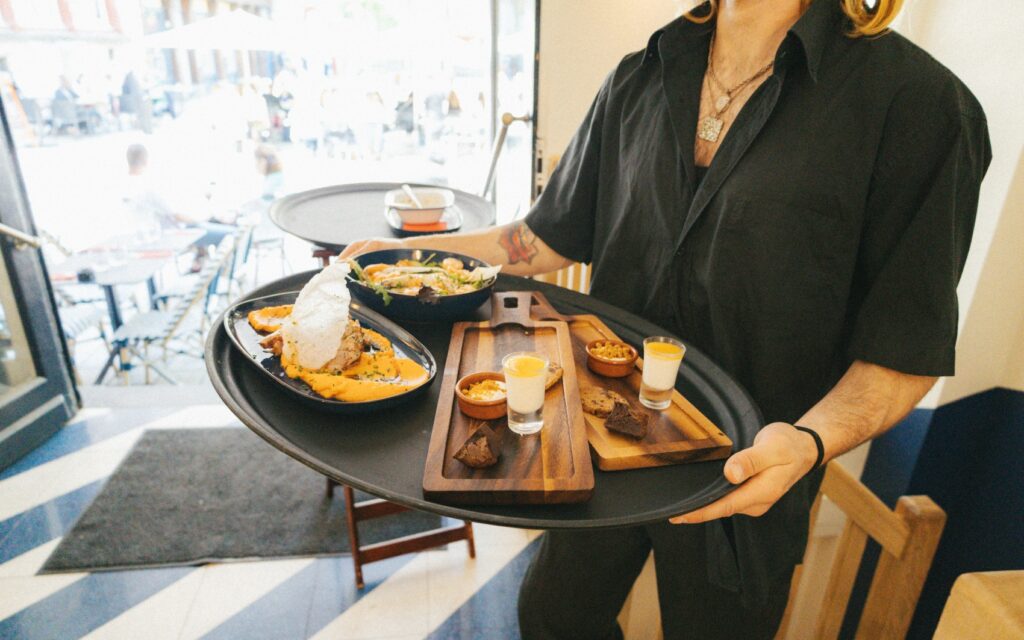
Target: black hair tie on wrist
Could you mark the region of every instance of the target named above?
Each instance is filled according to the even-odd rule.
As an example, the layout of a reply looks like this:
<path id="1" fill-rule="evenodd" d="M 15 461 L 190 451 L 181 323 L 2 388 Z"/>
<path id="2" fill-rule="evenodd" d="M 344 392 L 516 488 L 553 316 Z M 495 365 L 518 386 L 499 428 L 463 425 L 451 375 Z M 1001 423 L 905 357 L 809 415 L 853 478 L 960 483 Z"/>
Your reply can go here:
<path id="1" fill-rule="evenodd" d="M 812 471 L 819 468 L 822 464 L 824 460 L 825 451 L 822 439 L 818 433 L 812 429 L 798 425 L 793 425 L 795 429 L 809 434 L 814 440 L 817 451 L 817 457 L 814 465 L 811 470 Z"/>

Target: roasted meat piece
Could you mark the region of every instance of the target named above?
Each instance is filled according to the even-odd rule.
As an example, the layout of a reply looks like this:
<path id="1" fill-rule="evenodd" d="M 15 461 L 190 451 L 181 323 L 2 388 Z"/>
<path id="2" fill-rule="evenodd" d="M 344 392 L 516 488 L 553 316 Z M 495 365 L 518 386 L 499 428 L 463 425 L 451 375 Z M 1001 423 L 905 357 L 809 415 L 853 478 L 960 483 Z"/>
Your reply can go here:
<path id="1" fill-rule="evenodd" d="M 342 341 L 336 356 L 325 364 L 321 370 L 327 373 L 338 374 L 359 361 L 360 355 L 363 350 L 363 337 L 361 328 L 358 321 L 350 319 L 342 337 Z"/>
<path id="2" fill-rule="evenodd" d="M 260 346 L 271 351 L 276 356 L 281 356 L 283 345 L 283 338 L 278 330 L 268 335 L 259 341 Z"/>
<path id="3" fill-rule="evenodd" d="M 358 362 L 364 349 L 364 335 L 357 320 L 349 320 L 336 356 L 329 361 L 320 370 L 326 373 L 338 374 Z M 271 351 L 276 356 L 281 356 L 283 347 L 283 337 L 279 331 L 268 335 L 259 341 L 260 346 Z M 372 344 L 376 345 L 375 339 L 365 340 L 366 345 Z"/>

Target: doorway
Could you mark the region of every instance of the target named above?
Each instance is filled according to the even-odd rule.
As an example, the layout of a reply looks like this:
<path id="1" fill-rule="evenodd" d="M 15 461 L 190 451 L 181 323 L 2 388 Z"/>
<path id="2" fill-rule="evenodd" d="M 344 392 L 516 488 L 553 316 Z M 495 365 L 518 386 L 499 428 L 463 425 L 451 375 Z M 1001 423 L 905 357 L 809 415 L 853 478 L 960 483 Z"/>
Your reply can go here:
<path id="1" fill-rule="evenodd" d="M 65 343 L 62 338 L 52 291 L 48 280 L 16 159 L 6 111 L 0 108 L 4 136 L 0 148 L 0 250 L 2 254 L 0 262 L 0 470 L 43 442 L 65 424 L 78 408 L 79 400 L 70 371 Z"/>

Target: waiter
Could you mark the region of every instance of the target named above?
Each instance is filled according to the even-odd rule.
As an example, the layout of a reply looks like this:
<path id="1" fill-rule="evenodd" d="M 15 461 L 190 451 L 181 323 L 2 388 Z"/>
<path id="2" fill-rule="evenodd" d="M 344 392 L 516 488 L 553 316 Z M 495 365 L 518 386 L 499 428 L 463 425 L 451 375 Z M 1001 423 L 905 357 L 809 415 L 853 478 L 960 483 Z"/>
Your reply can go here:
<path id="1" fill-rule="evenodd" d="M 877 0 L 873 12 L 855 0 L 721 0 L 705 4 L 653 34 L 644 50 L 626 56 L 604 83 L 550 181 L 525 221 L 468 234 L 353 243 L 341 257 L 383 248 L 410 247 L 456 251 L 505 266 L 508 273 L 533 276 L 579 262 L 592 263 L 592 295 L 661 325 L 704 352 L 744 385 L 758 403 L 767 422 L 750 447 L 728 458 L 723 473 L 738 489 L 702 509 L 656 525 L 597 531 L 546 532 L 520 593 L 520 625 L 524 639 L 620 638 L 616 615 L 653 547 L 665 638 L 773 638 L 785 608 L 792 574 L 806 544 L 809 508 L 821 479 L 821 464 L 888 430 L 916 405 L 939 376 L 953 374 L 958 315 L 956 289 L 969 246 L 981 182 L 991 157 L 984 113 L 975 98 L 952 73 L 900 35 L 886 31 L 901 1 Z"/>

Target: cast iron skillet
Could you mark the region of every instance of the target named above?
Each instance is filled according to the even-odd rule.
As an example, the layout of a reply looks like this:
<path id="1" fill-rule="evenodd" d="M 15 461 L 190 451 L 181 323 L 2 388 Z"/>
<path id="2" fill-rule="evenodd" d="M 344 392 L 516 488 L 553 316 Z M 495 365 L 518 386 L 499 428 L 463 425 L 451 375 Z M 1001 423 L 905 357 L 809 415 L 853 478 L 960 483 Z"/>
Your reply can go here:
<path id="1" fill-rule="evenodd" d="M 272 295 L 244 300 L 229 308 L 223 316 L 223 327 L 235 346 L 255 368 L 276 382 L 304 405 L 336 412 L 350 413 L 389 409 L 422 393 L 431 383 L 436 375 L 437 365 L 433 355 L 419 340 L 391 321 L 356 303 L 349 304 L 350 317 L 359 321 L 362 326 L 373 330 L 383 335 L 391 342 L 396 356 L 411 359 L 425 368 L 428 374 L 428 380 L 420 386 L 397 395 L 372 401 L 350 402 L 326 398 L 316 393 L 304 382 L 287 376 L 280 364 L 280 359 L 258 344 L 264 336 L 255 331 L 248 322 L 247 315 L 250 311 L 266 307 L 293 304 L 299 291 L 289 291 Z"/>
<path id="2" fill-rule="evenodd" d="M 390 303 L 386 303 L 380 294 L 350 274 L 349 288 L 353 296 L 367 306 L 381 314 L 396 320 L 418 322 L 452 321 L 468 317 L 490 298 L 494 280 L 477 290 L 468 293 L 430 297 L 391 293 Z M 466 269 L 471 270 L 477 267 L 490 267 L 487 263 L 465 255 L 445 251 L 425 249 L 391 249 L 364 253 L 353 260 L 362 268 L 374 264 L 393 264 L 400 260 L 413 260 L 422 261 L 429 258 L 432 262 L 440 262 L 447 258 L 455 258 L 463 262 Z"/>

